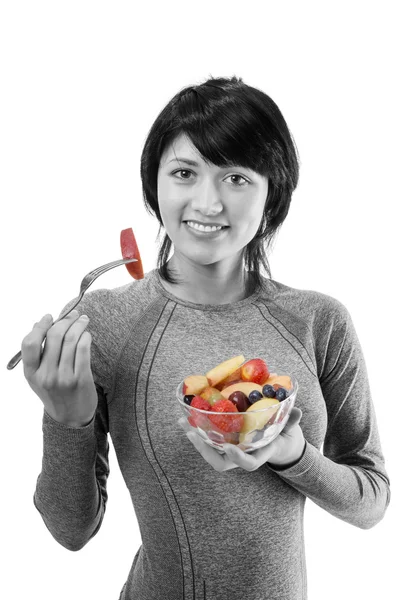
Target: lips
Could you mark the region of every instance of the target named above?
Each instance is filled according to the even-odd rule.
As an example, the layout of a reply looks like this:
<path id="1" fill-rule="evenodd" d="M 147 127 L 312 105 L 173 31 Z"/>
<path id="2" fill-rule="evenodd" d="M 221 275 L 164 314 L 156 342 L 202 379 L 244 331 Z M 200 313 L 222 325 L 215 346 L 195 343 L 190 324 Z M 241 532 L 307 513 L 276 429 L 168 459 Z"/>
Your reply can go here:
<path id="1" fill-rule="evenodd" d="M 203 239 L 211 241 L 215 239 L 219 239 L 220 237 L 224 237 L 224 231 L 230 227 L 224 227 L 215 229 L 207 230 L 192 227 L 186 222 L 182 222 L 186 225 L 188 234 L 191 236 L 193 236 L 199 240 Z"/>
<path id="2" fill-rule="evenodd" d="M 230 227 L 228 226 L 227 226 L 219 224 L 208 224 L 198 223 L 195 221 L 193 221 L 195 224 L 204 226 L 205 227 L 209 226 L 214 227 L 212 226 L 222 227 L 222 229 Z M 190 222 L 188 221 L 183 221 L 183 223 L 187 224 Z"/>

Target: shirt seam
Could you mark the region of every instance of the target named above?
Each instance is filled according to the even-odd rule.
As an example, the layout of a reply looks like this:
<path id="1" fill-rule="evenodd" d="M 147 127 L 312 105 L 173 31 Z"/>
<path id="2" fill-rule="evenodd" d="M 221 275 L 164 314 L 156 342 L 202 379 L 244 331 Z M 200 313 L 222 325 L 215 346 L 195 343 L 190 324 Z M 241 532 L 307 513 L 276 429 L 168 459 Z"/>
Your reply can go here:
<path id="1" fill-rule="evenodd" d="M 115 360 L 114 365 L 112 371 L 112 383 L 110 388 L 111 390 L 111 399 L 107 402 L 107 406 L 110 406 L 114 399 L 114 394 L 116 385 L 117 377 L 117 372 L 121 357 L 127 343 L 131 335 L 133 330 L 139 322 L 139 321 L 145 317 L 145 316 L 158 300 L 158 297 L 148 304 L 145 310 L 140 313 L 137 318 L 132 324 L 123 340 L 119 351 Z"/>
<path id="2" fill-rule="evenodd" d="M 301 359 L 314 377 L 318 379 L 316 360 L 314 354 L 314 360 L 310 355 L 307 349 L 298 337 L 289 329 L 274 315 L 270 311 L 265 301 L 260 300 L 260 302 L 268 311 L 271 318 L 279 322 L 284 329 L 297 340 L 297 341 L 306 353 L 313 367 L 313 372 L 301 356 L 296 348 L 291 344 L 294 349 L 299 355 Z M 284 307 L 280 307 L 276 302 L 272 302 L 277 306 L 283 310 L 296 317 L 306 325 L 306 327 L 310 334 L 312 342 L 314 353 L 315 355 L 315 349 L 314 338 L 311 330 L 308 325 L 304 319 L 291 311 L 288 310 Z M 257 303 L 253 303 L 259 310 L 261 310 Z M 282 333 L 278 330 L 279 334 L 283 337 Z M 262 315 L 265 319 L 265 315 L 260 311 Z M 291 341 L 285 340 L 289 343 Z"/>

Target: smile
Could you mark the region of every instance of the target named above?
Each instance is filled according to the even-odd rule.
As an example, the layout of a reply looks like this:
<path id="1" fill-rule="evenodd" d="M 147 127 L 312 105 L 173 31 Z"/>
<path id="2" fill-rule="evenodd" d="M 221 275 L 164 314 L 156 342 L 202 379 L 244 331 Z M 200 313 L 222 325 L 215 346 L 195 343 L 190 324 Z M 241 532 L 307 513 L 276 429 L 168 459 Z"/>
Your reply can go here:
<path id="1" fill-rule="evenodd" d="M 212 225 L 214 226 L 207 225 L 203 225 L 190 221 L 185 222 L 191 227 L 202 231 L 215 231 L 221 229 L 226 227 L 224 226 L 220 226 Z"/>
<path id="2" fill-rule="evenodd" d="M 200 225 L 194 224 L 190 222 L 184 222 L 186 227 L 190 232 L 198 237 L 205 237 L 209 238 L 212 237 L 216 237 L 220 235 L 230 227 L 220 227 L 212 226 L 214 227 L 207 226 L 209 227 L 204 227 Z"/>

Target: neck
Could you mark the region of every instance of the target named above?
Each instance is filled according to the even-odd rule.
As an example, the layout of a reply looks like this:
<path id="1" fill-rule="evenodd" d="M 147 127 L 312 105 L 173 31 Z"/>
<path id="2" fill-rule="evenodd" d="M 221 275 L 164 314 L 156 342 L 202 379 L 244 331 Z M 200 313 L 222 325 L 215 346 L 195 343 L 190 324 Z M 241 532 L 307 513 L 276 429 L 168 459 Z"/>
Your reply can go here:
<path id="1" fill-rule="evenodd" d="M 230 269 L 222 269 L 220 265 L 209 265 L 189 264 L 186 262 L 177 262 L 174 258 L 175 254 L 167 264 L 169 272 L 180 281 L 175 285 L 164 281 L 163 284 L 166 289 L 178 297 L 184 300 L 196 303 L 207 304 L 227 304 L 241 300 L 249 296 L 254 290 L 254 282 L 252 276 L 241 266 L 236 266 Z"/>

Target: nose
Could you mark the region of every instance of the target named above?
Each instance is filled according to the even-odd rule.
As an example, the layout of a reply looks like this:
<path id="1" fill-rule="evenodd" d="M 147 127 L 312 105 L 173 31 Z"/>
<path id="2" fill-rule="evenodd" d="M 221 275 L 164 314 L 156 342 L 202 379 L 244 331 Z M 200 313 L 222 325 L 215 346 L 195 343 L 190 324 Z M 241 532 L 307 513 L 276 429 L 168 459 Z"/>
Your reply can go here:
<path id="1" fill-rule="evenodd" d="M 224 209 L 220 198 L 220 193 L 217 186 L 213 182 L 211 179 L 204 178 L 205 180 L 194 194 L 192 205 L 193 209 L 207 216 L 217 215 Z"/>

